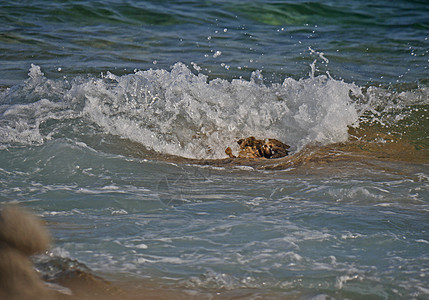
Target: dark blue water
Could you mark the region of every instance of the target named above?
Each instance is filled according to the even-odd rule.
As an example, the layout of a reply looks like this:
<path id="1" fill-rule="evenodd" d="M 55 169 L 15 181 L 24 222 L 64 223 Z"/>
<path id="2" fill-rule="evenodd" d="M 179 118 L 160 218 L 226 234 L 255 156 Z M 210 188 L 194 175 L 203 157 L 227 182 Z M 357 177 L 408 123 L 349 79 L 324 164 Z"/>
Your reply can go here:
<path id="1" fill-rule="evenodd" d="M 71 74 L 99 74 L 106 71 L 122 74 L 131 72 L 135 69 L 167 68 L 179 61 L 190 65 L 193 61 L 211 76 L 231 78 L 249 77 L 252 70 L 263 70 L 270 81 L 280 82 L 287 76 L 302 78 L 308 74 L 308 65 L 316 58 L 308 48 L 322 52 L 329 60 L 329 70 L 333 77 L 364 83 L 414 82 L 428 79 L 428 3 L 424 1 L 397 1 L 393 4 L 389 1 L 251 1 L 203 1 L 66 1 L 8 1 L 1 4 L 0 20 L 2 27 L 0 39 L 2 68 L 0 84 L 7 85 L 14 84 L 24 79 L 31 63 L 43 66 L 44 71 L 55 77 Z"/>
<path id="2" fill-rule="evenodd" d="M 429 3 L 425 1 L 74 1 L 5 1 L 0 4 L 0 203 L 17 202 L 30 208 L 47 221 L 55 242 L 45 259 L 75 259 L 106 279 L 132 282 L 149 279 L 166 288 L 187 291 L 197 299 L 214 297 L 219 293 L 239 298 L 346 299 L 424 299 L 429 297 L 429 138 Z M 237 151 L 236 139 L 251 136 L 276 138 L 291 145 L 291 156 L 278 160 L 235 161 L 226 159 L 225 148 L 229 146 Z"/>

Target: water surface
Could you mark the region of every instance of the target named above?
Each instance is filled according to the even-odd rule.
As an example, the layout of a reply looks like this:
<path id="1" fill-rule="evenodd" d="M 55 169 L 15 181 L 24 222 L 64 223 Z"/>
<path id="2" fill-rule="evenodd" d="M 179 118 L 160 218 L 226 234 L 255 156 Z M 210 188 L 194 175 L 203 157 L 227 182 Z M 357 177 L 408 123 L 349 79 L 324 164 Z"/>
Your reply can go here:
<path id="1" fill-rule="evenodd" d="M 426 1 L 318 1 L 74 1 L 10 1 L 0 4 L 0 199 L 1 203 L 17 202 L 32 209 L 46 221 L 55 241 L 49 253 L 36 259 L 67 269 L 83 263 L 95 273 L 114 282 L 153 282 L 165 289 L 179 290 L 191 298 L 294 299 L 424 299 L 428 297 L 429 209 L 428 138 L 429 124 L 428 69 L 429 7 Z M 250 136 L 275 138 L 291 145 L 291 156 L 274 160 L 228 159 L 224 151 L 227 146 L 238 152 L 237 139 Z M 55 270 L 38 266 L 45 276 L 55 276 Z"/>

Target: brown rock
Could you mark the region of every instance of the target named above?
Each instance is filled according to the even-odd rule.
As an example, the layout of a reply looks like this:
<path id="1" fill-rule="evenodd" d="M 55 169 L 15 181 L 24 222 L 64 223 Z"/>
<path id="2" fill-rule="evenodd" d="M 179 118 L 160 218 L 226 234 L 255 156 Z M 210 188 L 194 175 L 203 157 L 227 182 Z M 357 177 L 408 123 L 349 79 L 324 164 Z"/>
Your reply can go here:
<path id="1" fill-rule="evenodd" d="M 15 248 L 27 256 L 45 251 L 50 246 L 50 236 L 39 220 L 24 209 L 17 206 L 6 206 L 0 213 L 0 242 L 6 243 L 8 245 Z"/>
<path id="2" fill-rule="evenodd" d="M 2 243 L 0 246 L 0 299 L 19 300 L 39 300 L 52 299 L 54 294 L 45 285 L 35 270 L 28 257 L 27 257 L 17 250 Z"/>
<path id="3" fill-rule="evenodd" d="M 47 249 L 50 243 L 50 238 L 48 233 L 42 226 L 39 220 L 23 209 L 16 206 L 6 206 L 0 213 L 0 299 L 20 300 L 41 299 L 52 299 L 53 294 L 45 285 L 37 273 L 28 257 L 33 254 L 41 252 Z"/>
<path id="4" fill-rule="evenodd" d="M 259 140 L 252 136 L 247 138 L 238 140 L 237 142 L 239 145 L 239 149 L 238 158 L 266 158 L 270 159 L 283 157 L 288 155 L 290 146 L 287 145 L 275 139 L 271 139 Z M 229 147 L 224 151 L 230 158 L 235 158 L 230 147 Z"/>

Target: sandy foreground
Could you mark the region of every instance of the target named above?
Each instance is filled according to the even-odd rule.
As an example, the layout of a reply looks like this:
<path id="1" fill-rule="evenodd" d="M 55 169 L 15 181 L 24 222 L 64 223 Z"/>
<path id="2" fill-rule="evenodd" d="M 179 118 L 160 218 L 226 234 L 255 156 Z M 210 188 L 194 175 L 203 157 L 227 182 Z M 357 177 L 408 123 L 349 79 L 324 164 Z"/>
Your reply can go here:
<path id="1" fill-rule="evenodd" d="M 152 299 L 156 300 L 173 299 L 250 299 L 293 299 L 297 298 L 298 294 L 291 293 L 285 298 L 284 294 L 281 296 L 272 292 L 249 289 L 229 290 L 222 290 L 216 291 L 212 290 L 200 291 L 177 287 L 168 287 L 154 282 L 150 280 L 111 282 L 106 281 L 99 277 L 84 273 L 77 272 L 59 280 L 54 284 L 59 284 L 62 288 L 66 287 L 66 290 L 56 292 L 53 299 L 64 300 L 70 299 L 99 300 L 121 299 L 128 300 Z M 54 286 L 51 288 L 55 289 L 59 287 Z"/>

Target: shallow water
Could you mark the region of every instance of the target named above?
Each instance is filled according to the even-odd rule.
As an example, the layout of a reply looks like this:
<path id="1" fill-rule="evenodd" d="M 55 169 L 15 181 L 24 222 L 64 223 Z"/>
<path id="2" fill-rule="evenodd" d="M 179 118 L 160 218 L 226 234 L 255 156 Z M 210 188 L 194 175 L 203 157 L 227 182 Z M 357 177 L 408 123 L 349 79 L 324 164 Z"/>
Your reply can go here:
<path id="1" fill-rule="evenodd" d="M 428 4 L 424 1 L 379 1 L 323 2 L 233 1 L 169 1 L 55 1 L 9 2 L 0 4 L 0 110 L 0 202 L 18 202 L 32 209 L 46 221 L 55 242 L 49 253 L 37 260 L 64 260 L 64 269 L 70 259 L 82 263 L 102 277 L 115 282 L 154 282 L 162 288 L 179 290 L 192 298 L 230 298 L 353 299 L 428 298 L 429 188 Z M 253 135 L 259 138 L 275 138 L 291 145 L 291 155 L 281 159 L 229 159 L 224 151 L 227 146 L 238 152 L 237 139 Z"/>

